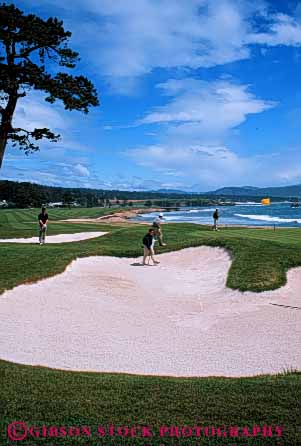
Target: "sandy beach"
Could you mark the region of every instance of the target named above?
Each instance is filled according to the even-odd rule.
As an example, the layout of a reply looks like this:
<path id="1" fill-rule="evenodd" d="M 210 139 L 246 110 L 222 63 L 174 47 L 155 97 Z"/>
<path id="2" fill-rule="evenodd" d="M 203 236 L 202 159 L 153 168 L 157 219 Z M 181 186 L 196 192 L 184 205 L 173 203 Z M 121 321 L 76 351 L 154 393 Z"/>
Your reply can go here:
<path id="1" fill-rule="evenodd" d="M 62 221 L 73 223 L 79 223 L 77 222 L 86 223 L 92 223 L 90 222 L 99 223 L 111 223 L 109 224 L 116 223 L 138 223 L 135 221 L 131 219 L 141 214 L 145 214 L 157 212 L 161 212 L 165 209 L 159 208 L 137 208 L 139 209 L 124 210 L 117 212 L 105 215 L 95 218 L 74 218 L 63 220 Z M 142 222 L 138 222 L 144 224 L 150 224 L 147 222 Z"/>
<path id="2" fill-rule="evenodd" d="M 57 243 L 67 243 L 85 240 L 99 237 L 107 234 L 107 232 L 84 232 L 80 233 L 66 234 L 52 235 L 46 236 L 46 243 L 54 244 Z M 27 238 L 20 238 L 0 239 L 0 243 L 24 243 L 35 244 L 39 243 L 38 235 L 37 237 Z"/>
<path id="3" fill-rule="evenodd" d="M 47 366 L 59 369 L 181 376 L 250 376 L 258 374 L 279 372 L 292 368 L 301 368 L 301 268 L 289 271 L 287 285 L 275 291 L 260 293 L 243 293 L 226 288 L 225 283 L 231 261 L 227 252 L 219 248 L 200 247 L 159 255 L 160 266 L 140 266 L 140 260 L 108 257 L 90 257 L 76 260 L 61 274 L 34 284 L 22 285 L 0 296 L 0 358 L 18 363 Z"/>

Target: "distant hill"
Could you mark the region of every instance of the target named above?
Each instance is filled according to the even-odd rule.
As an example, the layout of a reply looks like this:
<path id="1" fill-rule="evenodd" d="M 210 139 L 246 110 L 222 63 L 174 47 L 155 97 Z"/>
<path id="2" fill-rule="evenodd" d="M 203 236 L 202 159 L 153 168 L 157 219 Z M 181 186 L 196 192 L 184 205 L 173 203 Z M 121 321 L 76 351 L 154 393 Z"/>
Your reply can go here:
<path id="1" fill-rule="evenodd" d="M 207 192 L 206 195 L 212 195 L 238 197 L 245 196 L 262 197 L 267 196 L 271 197 L 294 198 L 301 198 L 301 184 L 297 185 L 277 187 L 269 187 L 261 188 L 249 186 L 237 187 L 226 187 L 215 190 L 216 191 Z"/>
<path id="2" fill-rule="evenodd" d="M 74 188 L 53 187 L 25 182 L 16 182 L 5 180 L 0 180 L 0 208 L 4 202 L 10 207 L 24 208 L 29 207 L 39 207 L 43 204 L 54 202 L 58 203 L 61 202 L 66 205 L 75 202 L 81 206 L 87 207 L 109 205 L 112 203 L 116 205 L 125 205 L 130 201 L 132 206 L 136 201 L 145 201 L 144 206 L 152 206 L 152 201 L 156 200 L 156 206 L 166 207 L 168 201 L 173 200 L 173 204 L 178 206 L 182 203 L 188 206 L 199 206 L 210 203 L 213 204 L 218 204 L 220 200 L 228 202 L 243 201 L 255 201 L 259 202 L 263 197 L 271 197 L 275 201 L 279 201 L 301 199 L 301 185 L 297 185 L 281 187 L 276 187 L 258 188 L 250 186 L 240 187 L 226 187 L 210 192 L 189 192 L 176 189 L 165 188 L 155 191 L 132 191 Z"/>
<path id="3" fill-rule="evenodd" d="M 276 187 L 267 187 L 263 188 L 251 186 L 234 187 L 224 187 L 213 191 L 203 192 L 198 192 L 195 190 L 190 192 L 176 189 L 161 189 L 151 192 L 155 193 L 168 194 L 178 194 L 183 196 L 188 195 L 199 195 L 199 194 L 210 197 L 217 196 L 225 196 L 233 198 L 237 197 L 252 198 L 262 198 L 266 196 L 282 199 L 289 198 L 301 198 L 301 184 L 297 185 L 286 186 Z M 195 189 L 198 186 L 194 186 Z"/>
<path id="4" fill-rule="evenodd" d="M 172 189 L 166 189 L 162 188 L 164 189 L 160 189 L 152 191 L 152 192 L 156 193 L 171 194 L 178 194 L 182 195 L 191 194 L 191 192 L 183 191 L 184 190 Z M 197 192 L 198 195 L 201 192 Z"/>
<path id="5" fill-rule="evenodd" d="M 0 180 L 0 208 L 5 202 L 10 207 L 24 208 L 29 207 L 39 207 L 43 204 L 50 203 L 62 203 L 64 206 L 75 202 L 81 206 L 87 207 L 108 205 L 112 202 L 116 205 L 125 205 L 130 201 L 132 206 L 135 201 L 147 201 L 147 206 L 152 205 L 151 200 L 157 200 L 155 205 L 164 206 L 167 200 L 179 200 L 188 197 L 185 192 L 173 190 L 155 191 L 130 191 L 95 189 L 55 187 L 25 182 L 17 182 L 5 180 Z M 205 197 L 199 193 L 193 195 L 189 195 L 189 199 L 192 197 L 199 199 L 199 205 L 205 203 Z"/>

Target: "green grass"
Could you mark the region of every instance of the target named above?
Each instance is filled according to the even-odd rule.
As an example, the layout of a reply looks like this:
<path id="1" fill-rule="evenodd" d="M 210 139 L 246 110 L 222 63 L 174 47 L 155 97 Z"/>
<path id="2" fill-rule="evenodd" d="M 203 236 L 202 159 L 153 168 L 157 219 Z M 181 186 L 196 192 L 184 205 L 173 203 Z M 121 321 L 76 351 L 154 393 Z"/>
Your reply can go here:
<path id="1" fill-rule="evenodd" d="M 236 379 L 222 378 L 193 378 L 189 379 L 134 376 L 119 374 L 76 373 L 56 371 L 45 368 L 22 366 L 0 360 L 0 445 L 7 445 L 6 432 L 7 425 L 14 420 L 24 421 L 31 425 L 89 425 L 94 431 L 97 425 L 106 425 L 110 423 L 121 425 L 151 425 L 156 433 L 160 425 L 194 425 L 198 423 L 208 425 L 281 425 L 284 429 L 284 437 L 278 441 L 275 437 L 271 440 L 257 439 L 215 439 L 198 441 L 194 438 L 149 439 L 93 438 L 29 439 L 19 445 L 69 444 L 98 445 L 167 445 L 241 445 L 258 446 L 271 445 L 292 446 L 301 444 L 300 408 L 301 392 L 301 373 L 286 373 L 278 375 Z M 191 224 L 169 224 L 164 226 L 164 234 L 168 245 L 159 252 L 163 252 L 201 245 L 225 247 L 231 254 L 233 259 L 227 282 L 228 286 L 236 289 L 257 291 L 276 288 L 285 283 L 287 269 L 301 264 L 301 232 L 297 229 L 283 229 L 279 230 L 228 228 L 214 234 L 209 228 Z M 49 234 L 100 230 L 111 231 L 108 236 L 82 242 L 40 246 L 34 245 L 0 244 L 0 292 L 22 283 L 33 281 L 59 273 L 75 258 L 93 255 L 106 255 L 122 257 L 136 257 L 142 255 L 141 239 L 147 228 L 139 225 L 73 224 L 58 221 L 64 218 L 71 218 L 69 210 L 55 210 L 51 215 L 53 223 L 49 225 Z M 36 235 L 36 210 L 20 211 L 0 211 L 0 237 L 19 237 Z M 91 216 L 99 216 L 99 209 L 75 210 L 83 218 L 82 212 L 89 212 Z"/>
<path id="2" fill-rule="evenodd" d="M 11 209 L 0 209 L 0 238 L 31 237 L 36 236 L 38 232 L 38 214 L 40 213 L 40 209 L 23 209 L 19 210 Z M 72 224 L 72 228 L 70 228 L 71 223 L 66 222 L 58 223 L 62 220 L 77 218 L 95 218 L 119 211 L 121 209 L 101 208 L 61 208 L 63 209 L 54 208 L 47 211 L 50 216 L 52 224 L 49 229 L 49 234 L 55 235 L 56 234 L 73 232 L 94 231 L 95 227 L 82 223 L 76 224 Z"/>
<path id="3" fill-rule="evenodd" d="M 226 228 L 216 233 L 208 227 L 191 224 L 176 224 L 164 225 L 164 233 L 168 246 L 158 252 L 164 252 L 182 249 L 187 247 L 204 245 L 225 247 L 231 254 L 233 261 L 228 275 L 227 284 L 230 288 L 246 291 L 259 291 L 275 289 L 285 284 L 287 269 L 301 265 L 301 232 L 298 228 L 273 230 L 266 229 Z M 52 210 L 48 235 L 87 231 L 109 231 L 110 235 L 100 238 L 74 243 L 41 246 L 36 245 L 8 244 L 0 244 L 0 293 L 21 283 L 32 282 L 62 272 L 71 261 L 79 257 L 98 255 L 104 255 L 120 257 L 141 257 L 141 240 L 146 230 L 146 226 L 136 225 L 113 225 L 97 223 L 79 223 L 73 224 L 57 220 L 66 217 L 69 210 Z M 16 236 L 32 236 L 37 235 L 37 227 L 36 222 L 29 222 L 37 214 L 34 210 L 16 211 L 0 211 L 0 238 Z M 70 209 L 82 216 L 86 211 L 95 217 L 106 210 L 100 209 Z M 43 259 L 41 263 L 41 252 Z M 26 226 L 25 230 L 22 225 Z"/>
<path id="4" fill-rule="evenodd" d="M 301 439 L 300 412 L 301 389 L 300 384 L 301 374 L 293 373 L 242 379 L 218 378 L 179 378 L 147 377 L 130 375 L 63 372 L 43 368 L 23 366 L 0 361 L 1 400 L 0 445 L 8 444 L 5 440 L 7 424 L 12 421 L 25 421 L 30 425 L 39 426 L 43 425 L 90 426 L 94 434 L 98 425 L 141 425 L 152 426 L 155 437 L 151 439 L 98 438 L 95 434 L 89 439 L 85 438 L 37 439 L 28 439 L 25 444 L 70 444 L 111 445 L 176 444 L 186 445 L 200 443 L 194 438 L 169 438 L 160 439 L 157 433 L 162 425 L 196 426 L 195 424 L 222 426 L 282 425 L 284 434 L 278 442 L 275 436 L 271 440 L 257 439 L 229 439 L 205 441 L 202 436 L 201 445 L 275 445 L 279 444 L 291 446 L 300 444 Z"/>
<path id="5" fill-rule="evenodd" d="M 113 208 L 109 208 L 96 207 L 92 208 L 51 208 L 47 209 L 52 221 L 68 219 L 73 218 L 97 218 L 97 217 L 118 211 L 121 209 Z M 39 208 L 33 208 L 29 209 L 0 209 L 0 223 L 5 223 L 7 220 L 21 222 L 36 222 L 38 215 L 42 210 Z"/>

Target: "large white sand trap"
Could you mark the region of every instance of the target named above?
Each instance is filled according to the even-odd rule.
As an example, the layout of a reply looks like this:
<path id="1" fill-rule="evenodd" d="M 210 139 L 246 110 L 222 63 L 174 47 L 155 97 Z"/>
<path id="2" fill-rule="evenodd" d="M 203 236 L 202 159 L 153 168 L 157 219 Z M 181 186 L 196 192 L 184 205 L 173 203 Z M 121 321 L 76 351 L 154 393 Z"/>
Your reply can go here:
<path id="1" fill-rule="evenodd" d="M 99 237 L 107 234 L 107 232 L 84 232 L 80 233 L 68 234 L 63 234 L 46 236 L 46 243 L 54 244 L 57 243 L 75 242 L 90 239 Z M 35 244 L 39 242 L 39 237 L 33 237 L 31 238 L 20 238 L 4 239 L 0 239 L 0 243 L 26 243 Z"/>
<path id="2" fill-rule="evenodd" d="M 231 259 L 223 249 L 201 247 L 160 255 L 160 266 L 137 266 L 137 260 L 106 257 L 93 257 L 76 260 L 62 274 L 31 285 L 22 285 L 0 296 L 0 358 L 20 363 L 76 370 L 183 376 L 202 376 L 213 375 L 242 376 L 283 371 L 291 367 L 301 369 L 301 310 L 279 306 L 300 307 L 301 269 L 289 271 L 287 286 L 273 292 L 257 293 L 243 293 L 225 288 L 225 282 Z"/>

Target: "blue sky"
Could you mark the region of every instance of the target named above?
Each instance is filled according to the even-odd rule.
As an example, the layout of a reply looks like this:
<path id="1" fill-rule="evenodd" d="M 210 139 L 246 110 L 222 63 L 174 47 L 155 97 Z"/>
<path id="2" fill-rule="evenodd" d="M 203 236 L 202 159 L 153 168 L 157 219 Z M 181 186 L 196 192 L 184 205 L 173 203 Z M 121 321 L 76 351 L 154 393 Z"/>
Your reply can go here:
<path id="1" fill-rule="evenodd" d="M 134 189 L 176 188 L 191 191 L 204 191 L 231 185 L 271 186 L 301 183 L 301 2 L 283 0 L 84 0 L 61 1 L 55 0 L 16 0 L 15 4 L 26 12 L 33 12 L 43 17 L 56 16 L 64 20 L 65 28 L 72 31 L 71 47 L 80 52 L 81 61 L 76 72 L 83 73 L 96 84 L 102 104 L 87 115 L 65 111 L 58 102 L 53 106 L 45 103 L 43 93 L 33 92 L 19 102 L 15 122 L 18 126 L 30 128 L 48 126 L 63 136 L 59 143 L 42 143 L 40 152 L 27 156 L 11 147 L 6 154 L 1 178 L 75 187 Z"/>

